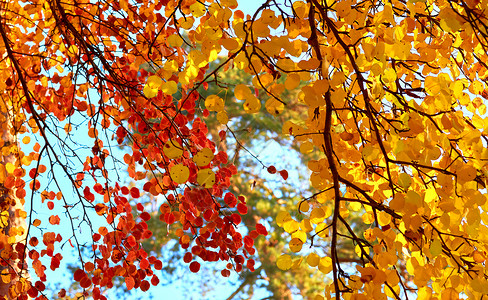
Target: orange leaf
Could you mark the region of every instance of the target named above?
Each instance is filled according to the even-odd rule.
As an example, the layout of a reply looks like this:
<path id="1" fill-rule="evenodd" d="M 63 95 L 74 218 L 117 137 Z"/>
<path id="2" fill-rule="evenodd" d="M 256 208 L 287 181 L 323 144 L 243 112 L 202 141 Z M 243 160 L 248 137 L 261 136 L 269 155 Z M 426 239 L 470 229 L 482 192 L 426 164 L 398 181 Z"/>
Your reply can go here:
<path id="1" fill-rule="evenodd" d="M 133 277 L 126 277 L 125 280 L 126 286 L 128 290 L 130 290 L 134 287 L 135 283 L 135 281 Z"/>

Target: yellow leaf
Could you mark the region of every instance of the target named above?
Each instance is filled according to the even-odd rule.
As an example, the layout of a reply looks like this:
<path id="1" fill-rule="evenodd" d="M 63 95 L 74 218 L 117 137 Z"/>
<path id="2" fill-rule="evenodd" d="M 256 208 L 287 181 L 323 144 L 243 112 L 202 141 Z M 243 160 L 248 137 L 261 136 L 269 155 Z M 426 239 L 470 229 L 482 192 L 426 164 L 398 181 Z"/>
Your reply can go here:
<path id="1" fill-rule="evenodd" d="M 7 176 L 7 174 L 5 166 L 2 164 L 0 164 L 0 182 L 4 182 Z"/>
<path id="2" fill-rule="evenodd" d="M 10 274 L 7 268 L 7 270 L 3 270 L 0 276 L 2 281 L 2 282 L 6 283 L 10 283 L 11 279 L 11 275 Z"/>
<path id="3" fill-rule="evenodd" d="M 308 212 L 308 211 L 310 207 L 309 203 L 306 201 L 302 201 L 304 202 L 300 202 L 298 206 L 299 206 L 299 210 L 302 212 Z"/>
<path id="4" fill-rule="evenodd" d="M 232 39 L 228 38 L 226 39 L 221 39 L 220 42 L 221 44 L 226 50 L 231 51 L 236 50 L 240 46 L 238 41 L 236 39 Z"/>
<path id="5" fill-rule="evenodd" d="M 348 205 L 350 210 L 358 212 L 356 211 L 358 211 L 362 208 L 362 204 L 358 202 L 349 202 Z"/>
<path id="6" fill-rule="evenodd" d="M 276 217 L 276 221 L 278 226 L 283 227 L 283 226 L 286 220 L 287 221 L 291 219 L 291 218 L 290 214 L 286 211 L 280 211 L 277 215 Z"/>
<path id="7" fill-rule="evenodd" d="M 272 83 L 274 79 L 272 75 L 268 73 L 266 73 L 260 76 L 259 75 L 255 76 L 252 80 L 254 86 L 257 88 L 267 87 L 270 83 Z"/>
<path id="8" fill-rule="evenodd" d="M 188 180 L 190 173 L 189 168 L 181 164 L 177 164 L 179 165 L 174 165 L 170 170 L 170 175 L 172 180 L 179 184 L 183 184 L 184 183 Z"/>
<path id="9" fill-rule="evenodd" d="M 205 5 L 199 2 L 195 2 L 194 4 L 190 5 L 190 9 L 191 13 L 194 17 L 200 17 L 204 15 L 206 11 L 206 9 Z"/>
<path id="10" fill-rule="evenodd" d="M 285 88 L 288 90 L 292 90 L 296 88 L 300 85 L 300 76 L 297 74 L 293 73 L 289 75 L 288 75 L 285 82 Z"/>
<path id="11" fill-rule="evenodd" d="M 315 229 L 316 233 L 319 237 L 325 238 L 329 236 L 329 232 L 328 228 L 329 228 L 327 224 L 325 223 L 321 223 L 317 225 Z"/>
<path id="12" fill-rule="evenodd" d="M 198 184 L 199 184 L 205 188 L 210 188 L 214 185 L 215 181 L 215 173 L 210 169 L 204 169 L 197 172 L 197 180 Z"/>
<path id="13" fill-rule="evenodd" d="M 275 116 L 280 114 L 284 109 L 284 104 L 277 100 L 273 98 L 271 98 L 266 101 L 265 106 L 266 109 L 270 114 L 275 115 Z"/>
<path id="14" fill-rule="evenodd" d="M 320 257 L 316 254 L 312 252 L 308 255 L 306 260 L 308 264 L 312 267 L 317 267 L 320 261 Z"/>
<path id="15" fill-rule="evenodd" d="M 438 198 L 438 196 L 434 188 L 430 188 L 425 191 L 424 201 L 427 203 L 429 203 L 433 201 Z"/>
<path id="16" fill-rule="evenodd" d="M 170 47 L 181 47 L 183 44 L 183 40 L 179 35 L 175 34 L 173 34 L 167 38 L 167 42 Z"/>
<path id="17" fill-rule="evenodd" d="M 9 213 L 8 211 L 4 211 L 0 213 L 0 228 L 3 228 L 7 226 L 8 225 Z"/>
<path id="18" fill-rule="evenodd" d="M 162 80 L 159 76 L 153 75 L 149 77 L 147 81 L 147 85 L 152 89 L 158 89 L 162 86 L 163 82 Z"/>
<path id="19" fill-rule="evenodd" d="M 329 257 L 322 257 L 319 262 L 318 268 L 322 273 L 327 274 L 331 272 L 332 270 L 332 259 Z"/>
<path id="20" fill-rule="evenodd" d="M 218 122 L 223 125 L 227 124 L 229 120 L 229 118 L 226 112 L 222 110 L 218 112 L 216 117 L 217 117 Z"/>
<path id="21" fill-rule="evenodd" d="M 372 224 L 374 221 L 374 217 L 373 213 L 369 212 L 366 212 L 366 213 L 362 215 L 362 219 L 365 224 Z"/>
<path id="22" fill-rule="evenodd" d="M 211 149 L 207 148 L 204 148 L 198 152 L 193 158 L 193 160 L 197 166 L 202 167 L 207 165 L 211 162 L 214 157 L 214 155 Z"/>
<path id="23" fill-rule="evenodd" d="M 462 28 L 462 24 L 458 15 L 448 6 L 442 10 L 439 14 L 438 17 L 440 18 L 440 22 L 441 28 L 447 31 L 451 32 L 455 32 L 461 29 Z"/>
<path id="24" fill-rule="evenodd" d="M 243 105 L 245 112 L 250 114 L 259 112 L 261 108 L 261 104 L 260 100 L 253 95 L 249 95 Z"/>
<path id="25" fill-rule="evenodd" d="M 436 239 L 434 240 L 433 240 L 430 246 L 429 250 L 433 257 L 437 257 L 438 255 L 442 253 L 442 245 L 440 241 L 441 240 Z"/>
<path id="26" fill-rule="evenodd" d="M 161 88 L 162 92 L 168 95 L 171 95 L 177 92 L 178 88 L 177 87 L 177 83 L 173 81 L 168 81 L 161 85 Z"/>
<path id="27" fill-rule="evenodd" d="M 292 264 L 291 269 L 298 269 L 303 260 L 303 256 L 302 258 L 301 256 L 297 258 L 292 261 Z"/>
<path id="28" fill-rule="evenodd" d="M 292 219 L 288 219 L 290 220 L 285 221 L 283 225 L 284 230 L 288 233 L 292 233 L 296 232 L 299 228 L 300 226 L 298 222 Z"/>
<path id="29" fill-rule="evenodd" d="M 477 171 L 473 166 L 469 165 L 466 165 L 460 169 L 456 171 L 458 181 L 461 181 L 462 183 L 474 180 L 476 178 L 477 172 Z"/>
<path id="30" fill-rule="evenodd" d="M 303 219 L 300 223 L 300 227 L 302 231 L 307 232 L 309 232 L 313 230 L 313 228 L 311 224 L 309 219 Z"/>
<path id="31" fill-rule="evenodd" d="M 218 112 L 223 110 L 224 108 L 224 103 L 223 99 L 215 95 L 209 95 L 205 100 L 205 107 L 210 111 L 216 111 Z"/>
<path id="32" fill-rule="evenodd" d="M 391 215 L 388 213 L 384 211 L 381 211 L 377 213 L 378 217 L 378 223 L 380 226 L 384 226 L 389 225 L 392 219 Z"/>
<path id="33" fill-rule="evenodd" d="M 471 281 L 470 285 L 473 290 L 474 291 L 479 293 L 486 294 L 488 291 L 488 283 L 486 279 L 478 277 L 476 277 Z"/>
<path id="34" fill-rule="evenodd" d="M 307 235 L 306 231 L 298 230 L 292 234 L 292 238 L 296 238 L 300 240 L 303 243 L 305 243 L 307 239 Z"/>
<path id="35" fill-rule="evenodd" d="M 276 263 L 278 268 L 282 270 L 287 270 L 291 268 L 292 264 L 292 260 L 291 256 L 287 254 L 283 254 L 277 259 Z"/>
<path id="36" fill-rule="evenodd" d="M 244 100 L 249 96 L 251 95 L 251 91 L 250 91 L 249 87 L 243 84 L 239 84 L 235 87 L 234 92 L 235 99 Z"/>
<path id="37" fill-rule="evenodd" d="M 311 222 L 317 224 L 321 222 L 325 219 L 325 213 L 323 209 L 319 207 L 317 207 L 313 209 L 310 215 L 310 218 Z"/>
<path id="38" fill-rule="evenodd" d="M 186 16 L 184 17 L 180 17 L 182 18 L 178 19 L 179 26 L 184 29 L 187 30 L 191 29 L 193 26 L 195 19 L 191 16 Z"/>
<path id="39" fill-rule="evenodd" d="M 293 238 L 289 243 L 290 250 L 293 252 L 298 252 L 302 249 L 303 243 L 300 239 L 296 238 Z"/>
<path id="40" fill-rule="evenodd" d="M 6 166 L 5 164 L 6 170 L 9 174 L 12 174 L 16 168 L 15 165 L 9 162 L 8 164 L 7 162 Z"/>
<path id="41" fill-rule="evenodd" d="M 441 294 L 441 300 L 458 300 L 459 298 L 459 294 L 454 288 L 450 287 L 445 289 L 444 289 Z"/>
<path id="42" fill-rule="evenodd" d="M 168 140 L 165 144 L 163 148 L 163 152 L 167 157 L 171 159 L 175 159 L 181 157 L 183 153 L 183 148 L 179 142 L 171 140 Z"/>
<path id="43" fill-rule="evenodd" d="M 65 132 L 68 134 L 72 129 L 72 125 L 69 123 L 65 125 L 64 128 Z"/>
<path id="44" fill-rule="evenodd" d="M 157 96 L 158 92 L 158 91 L 157 87 L 156 89 L 151 88 L 150 86 L 146 84 L 144 87 L 143 91 L 144 95 L 148 98 L 151 98 Z"/>

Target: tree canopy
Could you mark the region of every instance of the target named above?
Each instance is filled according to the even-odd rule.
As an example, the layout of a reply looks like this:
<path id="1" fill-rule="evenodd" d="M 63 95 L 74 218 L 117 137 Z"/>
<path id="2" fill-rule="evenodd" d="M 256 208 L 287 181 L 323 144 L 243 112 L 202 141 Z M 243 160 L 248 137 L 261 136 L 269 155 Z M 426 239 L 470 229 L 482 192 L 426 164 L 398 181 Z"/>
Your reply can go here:
<path id="1" fill-rule="evenodd" d="M 160 282 L 158 271 L 168 264 L 149 245 L 156 240 L 154 221 L 167 230 L 184 252 L 182 259 L 191 272 L 198 273 L 202 264 L 224 262 L 219 274 L 271 272 L 319 278 L 319 288 L 309 290 L 312 298 L 343 299 L 437 299 L 480 298 L 488 294 L 486 181 L 488 169 L 486 106 L 488 67 L 488 0 L 453 1 L 439 0 L 356 1 L 352 0 L 265 0 L 251 15 L 240 11 L 237 0 L 89 1 L 32 0 L 1 2 L 0 37 L 1 142 L 0 195 L 0 296 L 11 298 L 46 297 L 47 267 L 55 272 L 66 259 L 61 254 L 62 247 L 73 247 L 79 255 L 73 277 L 86 295 L 101 300 L 119 279 L 127 289 L 146 291 Z M 289 170 L 274 167 L 279 164 L 260 160 L 248 144 L 264 136 L 283 141 L 303 154 L 301 173 L 309 175 L 310 190 L 289 197 L 279 188 L 289 179 Z M 253 198 L 253 189 L 243 187 L 249 165 L 240 164 L 239 155 L 248 150 L 254 164 L 276 178 L 268 206 Z M 239 125 L 249 121 L 248 137 L 238 135 Z M 291 286 L 306 289 L 306 285 L 295 281 Z M 66 289 L 59 290 L 58 297 L 66 297 Z M 232 79 L 231 72 L 240 72 L 241 77 Z"/>

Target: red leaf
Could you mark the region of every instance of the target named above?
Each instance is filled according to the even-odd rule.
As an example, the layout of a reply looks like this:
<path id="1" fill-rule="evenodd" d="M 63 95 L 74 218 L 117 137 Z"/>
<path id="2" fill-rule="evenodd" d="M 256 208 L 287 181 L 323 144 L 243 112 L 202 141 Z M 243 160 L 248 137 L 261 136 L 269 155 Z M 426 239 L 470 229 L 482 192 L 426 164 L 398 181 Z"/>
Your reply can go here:
<path id="1" fill-rule="evenodd" d="M 288 176 L 288 172 L 285 170 L 280 170 L 279 173 L 284 180 L 287 180 Z"/>
<path id="2" fill-rule="evenodd" d="M 198 262 L 194 261 L 190 264 L 190 266 L 189 267 L 191 272 L 196 273 L 200 270 L 200 264 Z"/>
<path id="3" fill-rule="evenodd" d="M 243 215 L 247 214 L 248 210 L 247 206 L 245 204 L 241 203 L 237 204 L 237 209 L 241 215 Z"/>
<path id="4" fill-rule="evenodd" d="M 140 268 L 145 270 L 146 269 L 149 267 L 149 261 L 146 259 L 142 259 L 140 262 Z"/>
<path id="5" fill-rule="evenodd" d="M 94 191 L 99 194 L 103 194 L 103 187 L 100 183 L 96 183 L 93 187 Z"/>
<path id="6" fill-rule="evenodd" d="M 140 288 L 143 292 L 145 292 L 150 288 L 150 284 L 147 280 L 143 280 L 141 283 Z"/>
<path id="7" fill-rule="evenodd" d="M 258 231 L 257 230 L 253 230 L 249 232 L 248 236 L 253 239 L 257 238 L 259 235 Z"/>
<path id="8" fill-rule="evenodd" d="M 219 136 L 221 140 L 224 140 L 226 137 L 226 132 L 223 130 L 222 129 L 219 133 Z"/>
<path id="9" fill-rule="evenodd" d="M 50 267 L 53 271 L 60 267 L 60 261 L 58 257 L 56 256 L 55 256 L 51 258 L 51 263 Z"/>
<path id="10" fill-rule="evenodd" d="M 237 225 L 241 223 L 241 219 L 240 215 L 234 213 L 234 214 L 231 215 L 231 219 L 235 225 Z"/>
<path id="11" fill-rule="evenodd" d="M 245 236 L 244 239 L 244 244 L 248 246 L 248 247 L 252 247 L 254 243 L 254 240 L 248 236 Z"/>
<path id="12" fill-rule="evenodd" d="M 38 291 L 33 285 L 27 292 L 30 297 L 33 298 L 37 297 L 38 293 Z"/>
<path id="13" fill-rule="evenodd" d="M 276 171 L 276 167 L 272 166 L 269 166 L 267 169 L 267 171 L 271 174 L 275 174 L 277 170 Z"/>
<path id="14" fill-rule="evenodd" d="M 138 188 L 134 187 L 133 186 L 130 190 L 130 193 L 131 197 L 135 198 L 139 198 L 140 197 L 140 193 Z"/>
<path id="15" fill-rule="evenodd" d="M 160 260 L 156 260 L 154 263 L 154 268 L 157 270 L 161 270 L 162 268 L 162 262 Z"/>
<path id="16" fill-rule="evenodd" d="M 168 224 L 173 224 L 175 221 L 175 217 L 173 213 L 166 213 L 164 217 L 164 221 Z"/>
<path id="17" fill-rule="evenodd" d="M 101 236 L 100 234 L 96 233 L 94 234 L 93 235 L 93 241 L 95 241 L 95 242 L 99 240 L 100 240 Z M 70 240 L 69 240 L 71 245 L 72 245 Z"/>
<path id="18" fill-rule="evenodd" d="M 87 276 L 86 275 L 85 272 L 81 269 L 79 269 L 74 272 L 74 279 L 75 281 L 79 281 L 83 278 Z"/>
<path id="19" fill-rule="evenodd" d="M 84 189 L 83 194 L 84 192 L 84 197 L 89 201 L 91 202 L 94 201 L 94 194 L 92 193 L 91 192 L 89 187 L 87 185 Z"/>
<path id="20" fill-rule="evenodd" d="M 189 263 L 192 259 L 193 258 L 192 253 L 188 252 L 186 253 L 185 254 L 183 258 L 183 260 L 185 263 Z"/>
<path id="21" fill-rule="evenodd" d="M 210 221 L 213 215 L 213 211 L 209 209 L 207 209 L 203 214 L 203 216 L 206 221 Z"/>
<path id="22" fill-rule="evenodd" d="M 268 234 L 267 230 L 264 225 L 258 223 L 257 225 L 256 223 L 256 230 L 259 234 L 263 235 L 267 235 Z"/>
<path id="23" fill-rule="evenodd" d="M 154 286 L 158 285 L 160 281 L 159 282 L 159 278 L 155 275 L 151 278 L 151 284 Z"/>
<path id="24" fill-rule="evenodd" d="M 66 290 L 65 289 L 61 289 L 58 293 L 58 297 L 65 297 L 66 295 Z"/>
<path id="25" fill-rule="evenodd" d="M 224 202 L 230 207 L 235 207 L 236 203 L 237 205 L 237 200 L 235 196 L 231 193 L 227 193 L 224 197 Z"/>
<path id="26" fill-rule="evenodd" d="M 34 287 L 35 285 L 35 288 L 39 291 L 43 291 L 45 290 L 45 286 L 44 283 L 43 283 L 40 281 L 36 281 Z"/>
<path id="27" fill-rule="evenodd" d="M 140 216 L 142 220 L 147 221 L 151 218 L 150 214 L 146 212 L 142 212 Z"/>
<path id="28" fill-rule="evenodd" d="M 148 181 L 148 182 L 145 183 L 143 187 L 143 190 L 147 192 L 149 192 L 153 185 L 152 183 Z"/>
<path id="29" fill-rule="evenodd" d="M 121 190 L 122 194 L 126 195 L 129 194 L 129 190 L 126 186 L 122 186 L 124 187 L 121 187 Z"/>
<path id="30" fill-rule="evenodd" d="M 92 284 L 91 280 L 87 277 L 85 277 L 81 279 L 80 284 L 81 287 L 86 288 L 90 287 L 91 283 Z"/>
<path id="31" fill-rule="evenodd" d="M 49 223 L 53 225 L 59 225 L 60 223 L 60 217 L 57 215 L 53 215 L 49 217 Z"/>

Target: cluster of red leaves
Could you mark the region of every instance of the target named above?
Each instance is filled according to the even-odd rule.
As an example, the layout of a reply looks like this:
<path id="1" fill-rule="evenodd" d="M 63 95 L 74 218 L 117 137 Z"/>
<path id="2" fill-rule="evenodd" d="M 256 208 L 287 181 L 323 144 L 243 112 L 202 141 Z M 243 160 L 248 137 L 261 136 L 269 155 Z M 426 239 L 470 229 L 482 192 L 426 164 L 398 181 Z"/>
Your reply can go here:
<path id="1" fill-rule="evenodd" d="M 161 93 L 150 101 L 158 106 L 145 105 L 141 115 L 157 118 L 160 122 L 149 123 L 134 114 L 129 119 L 130 127 L 138 129 L 138 133 L 132 134 L 131 138 L 135 141 L 132 155 L 123 159 L 127 162 L 130 176 L 137 180 L 137 165 L 143 165 L 147 172 L 153 172 L 155 176 L 144 184 L 143 190 L 154 196 L 164 195 L 168 201 L 161 206 L 160 220 L 166 224 L 180 223 L 182 230 L 177 232 L 181 246 L 189 251 L 185 256 L 185 262 L 190 263 L 190 270 L 196 273 L 199 269 L 199 263 L 193 260 L 197 257 L 204 261 L 229 260 L 233 262 L 227 267 L 240 271 L 246 257 L 255 252 L 253 248 L 254 240 L 259 234 L 266 234 L 266 230 L 252 231 L 244 238 L 236 229 L 241 222 L 241 215 L 246 214 L 247 210 L 244 197 L 238 197 L 226 191 L 230 185 L 230 178 L 237 173 L 236 167 L 229 163 L 225 152 L 218 152 L 208 166 L 198 167 L 192 159 L 194 155 L 203 148 L 209 148 L 214 154 L 216 145 L 208 139 L 208 130 L 203 120 L 194 117 L 199 94 L 194 91 L 175 104 L 174 99 Z M 176 164 L 182 164 L 189 168 L 190 174 L 184 188 L 170 179 L 169 168 Z M 215 169 L 215 185 L 210 188 L 204 188 L 197 183 L 197 172 L 203 168 Z M 169 159 L 163 151 L 164 144 L 171 139 L 184 147 L 183 155 L 176 159 Z M 120 126 L 116 133 L 119 140 L 124 139 L 129 132 Z M 247 265 L 252 271 L 254 262 L 250 258 Z M 160 111 L 159 107 L 164 107 L 164 115 Z M 225 131 L 220 136 L 225 139 Z"/>
<path id="2" fill-rule="evenodd" d="M 117 276 L 125 277 L 127 289 L 137 288 L 145 291 L 152 285 L 157 285 L 159 280 L 154 271 L 162 269 L 163 263 L 154 256 L 150 256 L 141 246 L 143 241 L 153 236 L 146 222 L 152 217 L 137 200 L 143 195 L 162 196 L 167 200 L 160 208 L 159 220 L 169 225 L 180 222 L 176 233 L 182 248 L 188 250 L 183 259 L 189 265 L 190 272 L 200 271 L 200 261 L 228 261 L 227 268 L 221 271 L 223 276 L 230 276 L 230 270 L 241 271 L 244 265 L 254 271 L 254 260 L 249 256 L 255 254 L 254 241 L 258 236 L 267 234 L 265 227 L 259 224 L 244 237 L 237 229 L 241 222 L 241 216 L 248 212 L 244 196 L 238 197 L 227 191 L 231 183 L 231 177 L 237 173 L 236 167 L 229 163 L 226 152 L 217 152 L 209 164 L 202 167 L 195 164 L 193 158 L 202 148 L 208 148 L 215 154 L 215 143 L 208 139 L 208 130 L 203 120 L 196 117 L 196 104 L 201 95 L 193 91 L 177 103 L 174 98 L 159 92 L 158 96 L 148 100 L 140 94 L 133 94 L 134 101 L 125 107 L 105 107 L 103 111 L 127 116 L 119 122 L 115 137 L 119 144 L 124 145 L 130 140 L 132 151 L 124 156 L 129 176 L 135 181 L 145 181 L 142 188 L 121 186 L 117 183 L 110 187 L 107 179 L 105 183 L 99 182 L 100 178 L 108 179 L 108 172 L 105 166 L 105 158 L 111 154 L 103 145 L 102 140 L 97 140 L 92 150 L 93 156 L 87 158 L 82 172 L 77 174 L 73 184 L 81 190 L 82 199 L 92 204 L 97 214 L 105 217 L 109 226 L 100 228 L 93 236 L 93 251 L 97 254 L 92 262 L 84 262 L 84 268 L 76 271 L 73 278 L 85 289 L 90 288 L 95 299 L 105 299 L 100 290 L 113 287 L 113 278 Z M 29 252 L 36 273 L 40 279 L 40 283 L 33 286 L 28 292 L 34 298 L 43 288 L 45 266 L 40 263 L 39 256 L 52 256 L 51 269 L 59 267 L 61 256 L 54 253 L 54 242 L 63 239 L 59 235 L 54 238 L 44 237 L 43 241 L 47 248 L 39 254 L 35 249 Z M 185 165 L 191 171 L 186 184 L 178 184 L 171 179 L 169 169 L 176 164 Z M 197 183 L 197 172 L 202 169 L 212 169 L 215 173 L 215 182 L 212 187 L 204 187 Z M 171 140 L 183 145 L 183 154 L 177 158 L 169 158 L 163 151 L 165 143 Z M 114 93 L 115 102 L 121 103 L 126 100 L 119 93 Z M 51 216 L 50 224 L 60 224 L 59 216 Z M 86 175 L 96 182 L 92 185 L 84 185 Z M 149 74 L 143 70 L 139 74 L 139 79 L 144 80 Z M 40 172 L 36 170 L 29 173 L 35 179 Z M 32 247 L 38 246 L 33 237 L 29 242 Z M 54 199 L 55 193 L 47 194 L 46 199 Z M 47 205 L 51 210 L 55 204 L 48 200 Z M 134 203 L 139 214 L 133 212 Z M 225 139 L 225 131 L 219 136 Z"/>
<path id="3" fill-rule="evenodd" d="M 199 66 L 198 75 L 189 83 L 178 85 L 178 98 L 161 92 L 149 99 L 141 92 L 150 74 L 138 66 L 148 61 L 171 61 L 177 64 L 177 70 L 184 69 L 188 59 L 188 52 L 182 47 L 172 47 L 167 42 L 167 37 L 175 35 L 178 29 L 161 14 L 133 13 L 139 6 L 122 7 L 117 1 L 107 4 L 84 4 L 82 8 L 76 4 L 53 1 L 46 14 L 33 14 L 39 9 L 34 5 L 12 7 L 12 12 L 18 14 L 28 13 L 37 27 L 24 38 L 32 45 L 24 49 L 20 43 L 7 42 L 6 31 L 15 30 L 16 25 L 8 23 L 0 28 L 12 66 L 12 75 L 7 79 L 5 92 L 22 99 L 17 106 L 26 118 L 14 126 L 25 123 L 30 133 L 39 135 L 41 141 L 28 156 L 29 161 L 37 161 L 37 165 L 26 170 L 24 163 L 16 164 L 16 169 L 8 174 L 2 184 L 7 189 L 15 191 L 15 196 L 22 200 L 27 195 L 25 177 L 27 173 L 30 178 L 29 187 L 37 196 L 41 186 L 41 176 L 48 169 L 41 162 L 47 153 L 56 153 L 54 142 L 49 140 L 49 134 L 58 131 L 50 127 L 52 123 L 68 121 L 76 113 L 86 118 L 88 136 L 94 140 L 90 156 L 78 167 L 64 168 L 64 176 L 76 190 L 83 209 L 90 209 L 106 219 L 107 226 L 99 229 L 92 228 L 92 261 L 82 261 L 83 265 L 73 276 L 82 288 L 91 290 L 94 299 L 104 299 L 101 290 L 113 287 L 113 277 L 123 276 L 128 289 L 138 288 L 144 291 L 159 281 L 154 271 L 162 268 L 163 262 L 148 254 L 140 245 L 153 236 L 146 223 L 155 213 L 145 211 L 140 199 L 148 196 L 167 199 L 160 209 L 159 219 L 170 227 L 174 225 L 182 248 L 189 250 L 185 258 L 191 271 L 196 272 L 201 268 L 198 261 L 213 261 L 224 260 L 230 262 L 221 275 L 229 276 L 231 268 L 239 272 L 245 265 L 253 271 L 255 262 L 249 257 L 256 251 L 253 247 L 256 237 L 267 233 L 265 228 L 259 224 L 245 236 L 238 230 L 242 217 L 248 210 L 244 198 L 228 192 L 232 177 L 238 170 L 229 162 L 225 152 L 217 152 L 215 143 L 209 140 L 205 120 L 198 118 L 200 95 L 193 84 L 203 82 L 209 65 Z M 53 232 L 43 234 L 42 244 L 29 233 L 27 246 L 21 242 L 12 244 L 0 240 L 3 247 L 1 265 L 5 266 L 28 256 L 39 280 L 27 290 L 30 297 L 41 297 L 47 280 L 41 257 L 50 258 L 50 268 L 55 271 L 60 265 L 63 256 L 56 252 L 55 242 L 60 243 L 67 238 Z M 108 136 L 116 128 L 113 138 L 118 144 L 131 149 L 123 158 L 128 174 L 135 183 L 134 187 L 121 186 L 113 182 L 105 162 L 108 157 L 120 160 L 98 137 L 102 132 Z M 169 170 L 176 165 L 185 166 L 189 171 L 188 179 L 183 183 L 174 181 Z M 204 148 L 210 149 L 215 157 L 205 166 L 197 165 L 192 158 Z M 183 154 L 177 157 L 168 157 L 163 150 L 166 143 L 171 140 L 183 146 Z M 40 193 L 49 210 L 54 210 L 56 201 L 63 199 L 63 195 L 51 191 Z M 197 173 L 203 169 L 210 169 L 215 176 L 215 180 L 211 186 L 199 184 Z M 63 219 L 54 214 L 47 219 L 51 225 L 63 225 Z M 99 92 L 100 100 L 94 103 L 88 96 L 89 90 Z M 180 83 L 178 74 L 163 77 L 166 82 Z M 18 290 L 14 287 L 16 297 L 23 297 L 27 289 Z M 64 200 L 66 212 L 77 205 Z M 41 221 L 32 219 L 32 211 L 29 217 L 31 225 L 38 226 Z M 73 127 L 69 121 L 64 128 L 68 136 Z M 158 10 L 168 1 L 161 1 L 151 11 Z M 76 239 L 70 240 L 71 247 L 80 247 Z M 54 163 L 61 166 L 63 162 L 53 155 Z M 52 61 L 58 61 L 57 71 L 53 71 Z M 133 19 L 126 19 L 128 9 Z M 31 55 L 43 52 L 42 58 Z M 82 220 L 90 223 L 86 213 Z M 220 138 L 225 139 L 225 132 L 221 132 Z M 53 36 L 61 38 L 48 41 Z M 79 72 L 69 72 L 78 68 Z"/>
<path id="4" fill-rule="evenodd" d="M 128 137 L 132 140 L 133 154 L 125 154 L 124 161 L 127 165 L 128 174 L 136 181 L 144 180 L 143 191 L 153 196 L 164 196 L 166 201 L 160 208 L 159 220 L 169 225 L 180 222 L 180 229 L 176 231 L 181 247 L 188 250 L 184 258 L 192 272 L 198 272 L 201 266 L 196 257 L 203 261 L 229 261 L 226 269 L 222 271 L 222 276 L 229 276 L 232 269 L 239 272 L 245 264 L 250 270 L 254 270 L 254 260 L 249 256 L 255 253 L 254 241 L 258 236 L 267 234 L 265 227 L 259 224 L 244 237 L 237 229 L 241 222 L 241 215 L 247 214 L 248 208 L 244 197 L 225 192 L 230 185 L 230 178 L 237 173 L 236 167 L 228 163 L 226 152 L 218 152 L 207 166 L 198 167 L 192 159 L 199 149 L 208 148 L 215 152 L 215 144 L 207 138 L 207 128 L 204 122 L 198 118 L 193 118 L 198 95 L 194 92 L 195 96 L 186 98 L 186 104 L 179 107 L 185 107 L 188 113 L 184 115 L 173 103 L 172 99 L 165 97 L 160 93 L 153 101 L 165 107 L 163 116 L 156 108 L 141 100 L 145 105 L 139 108 L 143 115 L 162 120 L 158 123 L 149 123 L 134 111 L 138 108 L 130 108 L 134 112 L 128 119 L 128 124 L 121 125 L 116 132 L 118 141 L 123 144 Z M 83 269 L 76 270 L 74 279 L 84 288 L 92 288 L 94 299 L 106 299 L 100 292 L 100 288 L 112 288 L 114 276 L 124 276 L 127 289 L 138 288 L 145 291 L 152 285 L 157 285 L 159 280 L 153 271 L 162 269 L 163 263 L 154 256 L 150 256 L 141 246 L 143 241 L 152 237 L 152 233 L 148 228 L 147 221 L 152 217 L 140 202 L 135 205 L 139 214 L 134 214 L 133 203 L 144 194 L 136 187 L 120 186 L 116 183 L 112 188 L 97 182 L 91 187 L 87 186 L 83 187 L 83 196 L 86 201 L 93 203 L 103 196 L 103 201 L 93 205 L 97 214 L 104 216 L 111 229 L 102 226 L 93 236 L 93 250 L 101 254 L 92 262 L 86 262 Z M 104 152 L 100 142 L 93 157 L 87 159 L 84 172 L 95 178 L 95 171 L 105 171 L 105 165 L 99 155 Z M 179 185 L 170 178 L 169 169 L 174 164 L 183 164 L 189 168 L 190 174 L 187 183 Z M 197 183 L 197 171 L 203 168 L 215 169 L 215 184 L 210 188 L 203 187 Z M 170 139 L 175 140 L 184 146 L 183 156 L 175 159 L 168 158 L 162 150 L 165 144 Z M 125 128 L 138 128 L 133 134 Z M 82 184 L 84 176 L 77 176 L 77 180 Z M 42 280 L 42 268 L 38 272 Z"/>

